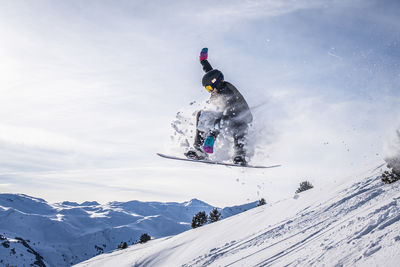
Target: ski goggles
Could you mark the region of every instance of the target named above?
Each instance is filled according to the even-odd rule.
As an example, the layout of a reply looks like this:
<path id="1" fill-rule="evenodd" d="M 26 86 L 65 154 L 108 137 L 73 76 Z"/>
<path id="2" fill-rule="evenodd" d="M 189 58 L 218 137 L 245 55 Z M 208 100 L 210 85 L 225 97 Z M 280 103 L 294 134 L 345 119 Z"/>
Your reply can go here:
<path id="1" fill-rule="evenodd" d="M 213 87 L 211 85 L 207 85 L 206 87 L 205 85 L 205 88 L 208 92 L 212 92 L 213 91 Z"/>

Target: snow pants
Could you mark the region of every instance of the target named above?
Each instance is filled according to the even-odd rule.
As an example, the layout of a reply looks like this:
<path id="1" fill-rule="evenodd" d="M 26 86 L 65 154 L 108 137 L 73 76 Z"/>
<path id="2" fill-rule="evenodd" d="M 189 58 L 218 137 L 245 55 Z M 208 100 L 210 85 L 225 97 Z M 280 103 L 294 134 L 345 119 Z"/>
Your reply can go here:
<path id="1" fill-rule="evenodd" d="M 203 145 L 206 137 L 210 135 L 214 136 L 216 139 L 219 134 L 222 130 L 226 134 L 233 137 L 234 145 L 234 156 L 245 156 L 246 152 L 245 147 L 246 141 L 246 137 L 248 130 L 248 125 L 246 122 L 230 119 L 222 119 L 222 113 L 216 112 L 203 111 L 199 111 L 196 115 L 196 133 L 194 143 L 194 147 L 199 148 Z"/>

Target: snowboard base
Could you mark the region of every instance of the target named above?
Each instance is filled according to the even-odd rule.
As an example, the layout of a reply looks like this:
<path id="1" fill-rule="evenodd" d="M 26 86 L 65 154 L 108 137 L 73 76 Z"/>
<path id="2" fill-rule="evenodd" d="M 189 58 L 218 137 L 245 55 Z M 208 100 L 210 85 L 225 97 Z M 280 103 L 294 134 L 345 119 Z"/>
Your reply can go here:
<path id="1" fill-rule="evenodd" d="M 207 160 L 199 160 L 184 158 L 173 156 L 166 155 L 161 153 L 157 153 L 158 156 L 169 159 L 184 161 L 197 162 L 207 164 L 219 165 L 236 167 L 253 168 L 271 168 L 280 167 L 281 165 L 262 166 L 256 165 L 241 165 L 230 163 L 221 162 L 217 161 Z"/>

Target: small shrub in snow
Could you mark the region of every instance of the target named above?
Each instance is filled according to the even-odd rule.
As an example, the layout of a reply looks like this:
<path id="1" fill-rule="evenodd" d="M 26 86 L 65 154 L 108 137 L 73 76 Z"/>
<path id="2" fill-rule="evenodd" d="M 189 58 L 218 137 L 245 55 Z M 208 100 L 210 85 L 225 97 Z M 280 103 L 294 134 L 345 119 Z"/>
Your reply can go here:
<path id="1" fill-rule="evenodd" d="M 139 239 L 139 243 L 145 243 L 150 240 L 151 240 L 151 237 L 146 233 L 145 233 L 141 235 Z"/>
<path id="2" fill-rule="evenodd" d="M 128 246 L 126 242 L 120 242 L 122 243 L 118 245 L 118 249 L 126 249 Z"/>
<path id="3" fill-rule="evenodd" d="M 104 252 L 104 249 L 102 247 L 95 245 L 94 247 L 97 251 L 98 254 L 100 254 Z"/>
<path id="4" fill-rule="evenodd" d="M 302 182 L 301 182 L 299 187 L 296 191 L 296 194 L 302 192 L 313 188 L 313 186 L 310 182 L 306 181 Z"/>
<path id="5" fill-rule="evenodd" d="M 261 206 L 266 204 L 266 202 L 264 198 L 261 198 L 258 203 L 257 206 Z"/>
<path id="6" fill-rule="evenodd" d="M 394 169 L 389 170 L 391 171 L 384 171 L 384 173 L 382 175 L 381 179 L 384 183 L 388 184 L 393 183 L 399 180 L 400 180 L 400 172 L 398 172 Z"/>
<path id="7" fill-rule="evenodd" d="M 400 130 L 399 128 L 396 132 L 397 135 L 395 137 L 392 141 L 390 145 L 390 149 L 388 150 L 388 154 L 385 159 L 387 166 L 388 170 L 383 173 L 382 176 L 381 180 L 386 183 L 389 184 L 394 182 L 398 180 L 400 180 Z"/>
<path id="8" fill-rule="evenodd" d="M 206 215 L 205 211 L 201 211 L 203 212 L 199 212 L 193 217 L 191 226 L 193 229 L 201 226 L 207 223 L 208 219 L 207 215 Z"/>
<path id="9" fill-rule="evenodd" d="M 209 222 L 212 223 L 220 220 L 221 216 L 221 213 L 217 210 L 219 209 L 215 208 L 210 212 L 209 217 Z"/>
<path id="10" fill-rule="evenodd" d="M 9 241 L 5 241 L 1 243 L 2 246 L 6 248 L 9 248 L 10 246 L 10 242 Z"/>

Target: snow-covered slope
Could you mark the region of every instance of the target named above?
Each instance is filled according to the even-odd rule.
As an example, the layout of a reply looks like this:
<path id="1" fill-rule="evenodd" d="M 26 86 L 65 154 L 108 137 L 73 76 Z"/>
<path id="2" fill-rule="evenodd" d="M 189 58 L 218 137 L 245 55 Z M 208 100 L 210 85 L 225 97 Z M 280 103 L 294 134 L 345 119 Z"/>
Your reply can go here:
<path id="1" fill-rule="evenodd" d="M 203 266 L 330 266 L 397 266 L 400 259 L 400 183 L 388 185 L 380 181 L 381 166 L 360 177 L 351 177 L 348 181 L 330 188 L 315 188 L 279 202 L 259 207 L 221 221 L 185 232 L 175 236 L 150 241 L 145 244 L 138 244 L 111 254 L 104 254 L 82 263 L 77 266 Z"/>
<path id="2" fill-rule="evenodd" d="M 36 265 L 44 264 L 48 266 L 69 266 L 105 252 L 113 250 L 122 242 L 130 244 L 136 242 L 141 234 L 146 233 L 155 238 L 178 234 L 191 228 L 190 223 L 194 214 L 200 211 L 210 212 L 213 206 L 196 199 L 181 203 L 172 202 L 168 203 L 131 201 L 127 202 L 113 202 L 103 205 L 96 202 L 85 202 L 80 204 L 73 202 L 68 202 L 49 204 L 45 200 L 24 195 L 6 194 L 0 194 L 0 266 L 6 265 L 15 266 L 28 266 L 36 262 Z M 227 217 L 257 205 L 255 202 L 241 206 L 223 209 L 222 213 Z"/>

